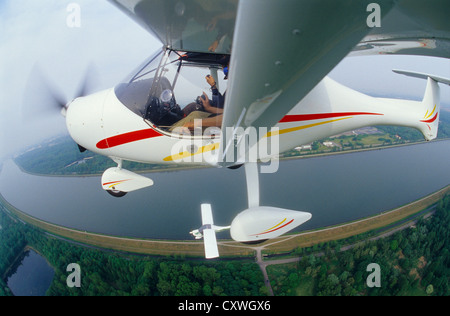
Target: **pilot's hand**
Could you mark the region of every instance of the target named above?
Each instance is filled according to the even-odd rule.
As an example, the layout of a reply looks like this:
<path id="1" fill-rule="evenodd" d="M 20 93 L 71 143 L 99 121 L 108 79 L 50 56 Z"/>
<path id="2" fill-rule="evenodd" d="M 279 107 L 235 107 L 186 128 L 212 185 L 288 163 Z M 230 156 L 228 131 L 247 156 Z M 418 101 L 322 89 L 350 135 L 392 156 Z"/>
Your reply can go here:
<path id="1" fill-rule="evenodd" d="M 203 94 L 200 99 L 202 103 L 202 105 L 206 108 L 210 106 L 209 99 L 206 93 L 204 91 Z"/>
<path id="2" fill-rule="evenodd" d="M 217 84 L 216 83 L 214 79 L 211 75 L 207 75 L 206 78 L 206 80 L 211 87 L 213 87 Z"/>

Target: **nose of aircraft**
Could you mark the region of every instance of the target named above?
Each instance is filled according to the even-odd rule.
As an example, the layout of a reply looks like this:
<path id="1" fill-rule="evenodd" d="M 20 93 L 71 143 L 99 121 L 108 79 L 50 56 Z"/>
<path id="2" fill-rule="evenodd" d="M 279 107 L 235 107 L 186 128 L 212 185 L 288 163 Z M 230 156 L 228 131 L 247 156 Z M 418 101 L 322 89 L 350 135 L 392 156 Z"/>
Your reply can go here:
<path id="1" fill-rule="evenodd" d="M 110 90 L 106 90 L 91 95 L 74 99 L 68 106 L 66 112 L 66 124 L 70 135 L 77 144 L 91 151 L 97 151 L 95 145 L 99 140 L 104 138 L 103 125 L 103 109 L 105 100 Z"/>

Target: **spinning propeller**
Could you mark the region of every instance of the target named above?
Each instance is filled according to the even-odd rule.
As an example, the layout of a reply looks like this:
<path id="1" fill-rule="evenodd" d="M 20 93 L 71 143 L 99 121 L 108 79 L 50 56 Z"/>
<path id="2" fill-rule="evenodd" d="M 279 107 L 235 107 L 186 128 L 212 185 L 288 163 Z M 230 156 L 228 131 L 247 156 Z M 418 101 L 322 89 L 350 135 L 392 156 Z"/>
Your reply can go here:
<path id="1" fill-rule="evenodd" d="M 67 108 L 74 99 L 88 95 L 93 89 L 94 68 L 92 66 L 87 69 L 84 75 L 84 79 L 79 85 L 73 98 L 68 98 L 52 83 L 45 76 L 39 66 L 35 65 L 30 74 L 26 87 L 22 111 L 22 115 L 25 120 L 34 119 L 37 117 L 48 116 L 58 112 L 65 116 Z"/>
<path id="2" fill-rule="evenodd" d="M 38 119 L 43 119 L 56 114 L 61 114 L 65 117 L 69 105 L 77 98 L 86 96 L 93 91 L 94 74 L 95 74 L 94 67 L 90 66 L 85 72 L 84 77 L 72 99 L 71 99 L 66 96 L 52 83 L 48 80 L 38 65 L 35 65 L 32 70 L 29 76 L 25 91 L 22 109 L 22 117 L 25 122 L 35 121 Z M 85 152 L 85 148 L 77 144 L 80 152 Z"/>

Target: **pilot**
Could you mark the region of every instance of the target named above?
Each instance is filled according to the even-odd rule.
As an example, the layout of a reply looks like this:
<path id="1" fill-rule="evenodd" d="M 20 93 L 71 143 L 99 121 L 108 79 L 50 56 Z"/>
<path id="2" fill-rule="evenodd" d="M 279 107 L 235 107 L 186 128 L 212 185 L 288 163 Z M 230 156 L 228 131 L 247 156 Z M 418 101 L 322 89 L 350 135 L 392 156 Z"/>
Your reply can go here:
<path id="1" fill-rule="evenodd" d="M 170 130 L 172 131 L 176 128 L 183 127 L 190 129 L 192 129 L 199 126 L 194 126 L 194 121 L 198 124 L 202 123 L 202 126 L 206 127 L 215 126 L 221 126 L 222 117 L 223 113 L 223 109 L 212 105 L 208 97 L 204 91 L 203 94 L 196 103 L 192 103 L 187 106 L 191 107 L 191 112 L 187 116 L 171 126 Z M 182 110 L 184 111 L 186 108 Z"/>
<path id="2" fill-rule="evenodd" d="M 205 111 L 200 113 L 208 113 L 208 116 L 205 117 L 197 116 L 196 112 L 201 112 L 197 111 L 191 113 L 188 120 L 182 126 L 189 129 L 193 129 L 197 127 L 210 127 L 215 126 L 220 127 L 222 122 L 223 114 L 224 109 L 211 105 L 209 100 L 205 92 L 204 92 L 201 98 L 202 105 Z"/>
<path id="3" fill-rule="evenodd" d="M 184 117 L 186 117 L 190 114 L 195 111 L 204 111 L 212 113 L 218 113 L 213 109 L 206 109 L 204 106 L 204 101 L 207 101 L 207 105 L 211 106 L 216 108 L 223 109 L 224 103 L 224 96 L 218 90 L 216 86 L 216 82 L 212 76 L 208 74 L 206 78 L 207 83 L 211 86 L 212 96 L 212 100 L 208 100 L 208 98 L 204 92 L 202 96 L 197 97 L 196 101 L 189 104 L 182 110 Z M 227 79 L 228 67 L 224 67 L 224 74 L 226 70 L 225 79 Z"/>
<path id="4" fill-rule="evenodd" d="M 216 86 L 216 83 L 213 77 L 207 74 L 206 81 L 210 84 L 211 88 L 213 101 L 215 107 L 223 109 L 225 100 L 225 98 L 226 90 L 223 95 L 219 92 Z M 228 65 L 223 68 L 224 76 L 225 74 L 224 80 L 228 79 L 228 71 L 229 65 Z"/>
<path id="5" fill-rule="evenodd" d="M 170 127 L 172 131 L 178 127 L 184 127 L 188 129 L 193 129 L 200 126 L 205 127 L 221 126 L 223 115 L 223 109 L 225 101 L 225 96 L 226 92 L 222 95 L 218 90 L 214 79 L 211 75 L 207 75 L 205 79 L 211 87 L 212 95 L 212 100 L 210 100 L 204 91 L 202 96 L 198 97 L 196 102 L 190 104 L 183 109 L 183 112 L 186 117 Z M 229 65 L 227 64 L 223 69 L 225 75 L 224 79 L 228 79 L 228 69 Z M 197 126 L 193 125 L 197 123 Z"/>

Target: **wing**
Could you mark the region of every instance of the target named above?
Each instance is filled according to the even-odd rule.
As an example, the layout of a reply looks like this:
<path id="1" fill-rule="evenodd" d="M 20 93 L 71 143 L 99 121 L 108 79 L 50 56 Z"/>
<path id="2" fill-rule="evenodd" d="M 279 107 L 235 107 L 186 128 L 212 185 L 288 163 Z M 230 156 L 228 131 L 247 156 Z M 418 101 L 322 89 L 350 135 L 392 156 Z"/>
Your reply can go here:
<path id="1" fill-rule="evenodd" d="M 213 224 L 213 217 L 211 208 L 211 204 L 202 204 L 201 207 L 202 219 L 202 223 L 204 227 L 208 227 L 203 229 L 204 247 L 205 253 L 205 257 L 208 259 L 219 257 L 219 255 L 216 236 L 214 228 L 212 228 Z"/>
<path id="2" fill-rule="evenodd" d="M 239 161 L 246 153 L 241 148 L 252 147 L 240 144 L 243 138 L 236 135 L 249 127 L 257 134 L 256 139 L 260 140 L 267 132 L 266 127 L 274 126 L 324 77 L 333 69 L 370 30 L 366 25 L 368 1 L 284 1 L 282 5 L 277 1 L 246 0 L 240 2 L 236 22 L 230 68 L 230 79 L 228 87 L 223 126 L 232 128 L 233 132 L 223 133 L 223 155 L 220 160 L 223 165 L 233 164 L 233 155 Z M 386 13 L 391 9 L 392 1 L 381 1 Z"/>
<path id="3" fill-rule="evenodd" d="M 420 0 L 378 0 L 381 27 L 370 27 L 368 22 L 372 11 L 368 9 L 373 0 L 350 0 L 346 1 L 324 0 L 251 0 L 239 1 L 229 0 L 191 1 L 163 0 L 110 0 L 158 38 L 168 47 L 187 51 L 229 53 L 232 46 L 229 80 L 222 128 L 221 164 L 234 165 L 246 152 L 235 154 L 243 138 L 238 132 L 253 127 L 258 141 L 264 136 L 267 128 L 275 125 L 288 112 L 349 53 L 354 55 L 388 53 L 393 54 L 415 54 L 449 58 L 450 44 L 450 20 L 446 17 L 450 9 L 450 2 L 443 0 L 426 1 Z"/>
<path id="4" fill-rule="evenodd" d="M 433 1 L 402 0 L 382 19 L 381 26 L 373 28 L 354 49 L 351 56 L 382 54 L 394 54 L 417 55 L 431 56 L 449 58 L 450 56 L 450 19 L 448 19 L 448 12 L 450 12 L 450 2 L 437 0 Z"/>
<path id="5" fill-rule="evenodd" d="M 166 47 L 170 47 L 177 50 L 203 52 L 230 53 L 230 49 L 232 41 L 238 0 L 210 0 L 206 1 L 190 0 L 181 1 L 177 0 L 108 0 L 115 5 L 162 42 Z"/>
<path id="6" fill-rule="evenodd" d="M 280 10 L 269 12 L 269 16 L 258 16 L 262 23 L 268 24 L 269 28 L 276 28 L 276 24 L 269 24 L 274 18 L 278 22 L 284 20 L 289 10 L 296 17 L 291 26 L 306 25 L 314 32 L 321 29 L 325 24 L 332 24 L 335 18 L 340 18 L 346 23 L 360 14 L 364 21 L 362 27 L 367 29 L 367 33 L 352 50 L 351 55 L 384 54 L 405 54 L 434 56 L 448 58 L 450 47 L 450 20 L 448 16 L 450 4 L 447 0 L 397 0 L 394 5 L 387 1 L 377 1 L 382 15 L 382 22 L 379 27 L 367 28 L 367 21 L 371 12 L 368 6 L 374 1 L 356 1 L 310 0 L 297 1 L 287 0 L 261 0 L 259 1 L 245 1 L 252 12 L 265 8 L 271 2 L 274 7 L 285 7 L 281 15 L 277 15 Z M 211 0 L 207 1 L 195 0 L 108 0 L 156 37 L 166 46 L 179 50 L 202 52 L 230 53 L 230 48 L 233 38 L 239 4 L 239 0 Z M 308 48 L 323 40 L 318 34 L 309 41 Z M 266 37 L 260 28 L 252 33 L 253 38 Z M 213 45 L 216 40 L 220 40 L 219 46 Z M 246 12 L 243 17 L 244 23 L 248 16 Z M 356 10 L 347 10 L 352 7 Z"/>

